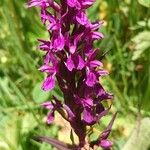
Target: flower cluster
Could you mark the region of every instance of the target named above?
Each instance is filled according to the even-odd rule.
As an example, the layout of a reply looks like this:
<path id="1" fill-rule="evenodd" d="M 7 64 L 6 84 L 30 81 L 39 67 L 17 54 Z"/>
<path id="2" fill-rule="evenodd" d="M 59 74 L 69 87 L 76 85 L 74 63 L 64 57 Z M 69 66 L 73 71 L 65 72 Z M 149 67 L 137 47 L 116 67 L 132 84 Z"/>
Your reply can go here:
<path id="1" fill-rule="evenodd" d="M 42 89 L 46 91 L 51 90 L 55 87 L 56 81 L 64 96 L 64 101 L 63 103 L 55 97 L 50 101 L 43 104 L 43 108 L 44 107 L 50 110 L 48 117 L 47 122 L 50 123 L 54 120 L 55 111 L 58 111 L 70 124 L 72 128 L 77 135 L 79 139 L 79 147 L 82 148 L 86 143 L 86 127 L 91 126 L 99 122 L 101 118 L 107 114 L 110 108 L 105 108 L 101 102 L 105 100 L 112 99 L 113 96 L 105 91 L 101 84 L 99 82 L 99 78 L 108 74 L 105 70 L 102 69 L 103 65 L 101 61 L 96 59 L 96 56 L 99 50 L 100 49 L 94 49 L 93 47 L 94 42 L 103 38 L 103 34 L 98 31 L 102 24 L 102 22 L 96 21 L 98 22 L 91 23 L 86 14 L 86 9 L 90 7 L 96 0 L 61 0 L 57 1 L 51 0 L 30 0 L 28 3 L 28 7 L 39 6 L 41 9 L 41 14 L 40 14 L 42 22 L 46 27 L 47 31 L 49 32 L 50 38 L 46 40 L 39 39 L 40 44 L 39 48 L 43 51 L 45 51 L 44 64 L 38 69 L 42 72 L 46 72 L 47 76 L 43 83 Z M 99 137 L 96 141 L 89 142 L 90 146 L 98 145 L 105 149 L 112 147 L 112 142 L 107 139 L 111 129 L 115 116 L 115 114 L 110 123 L 106 129 Z"/>

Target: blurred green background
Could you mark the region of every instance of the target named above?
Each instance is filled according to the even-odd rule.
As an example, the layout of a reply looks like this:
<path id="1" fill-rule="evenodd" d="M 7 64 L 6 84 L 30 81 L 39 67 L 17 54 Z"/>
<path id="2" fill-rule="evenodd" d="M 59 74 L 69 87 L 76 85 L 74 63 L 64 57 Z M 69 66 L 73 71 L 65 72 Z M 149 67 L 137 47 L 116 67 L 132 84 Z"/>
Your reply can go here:
<path id="1" fill-rule="evenodd" d="M 105 59 L 103 60 L 104 66 L 110 73 L 109 77 L 105 77 L 101 81 L 105 87 L 115 95 L 111 112 L 100 124 L 94 127 L 95 131 L 91 136 L 91 140 L 97 137 L 102 127 L 106 126 L 110 120 L 111 114 L 117 111 L 119 112 L 112 131 L 111 138 L 114 143 L 113 150 L 146 150 L 150 149 L 150 92 L 150 6 L 150 0 L 97 0 L 94 6 L 90 8 L 88 14 L 91 20 L 101 19 L 105 21 L 104 25 L 101 30 L 104 33 L 105 37 L 102 41 L 97 42 L 95 46 L 101 48 L 101 53 L 110 50 Z M 0 150 L 48 150 L 55 149 L 46 144 L 41 144 L 37 143 L 32 139 L 34 135 L 46 135 L 52 137 L 56 137 L 65 142 L 70 140 L 66 137 L 67 131 L 69 136 L 70 129 L 68 125 L 64 125 L 60 117 L 56 117 L 56 121 L 52 125 L 48 126 L 45 123 L 47 111 L 40 108 L 40 103 L 50 99 L 52 95 L 62 98 L 57 86 L 51 93 L 42 91 L 40 87 L 44 76 L 37 70 L 42 63 L 42 58 L 43 54 L 37 50 L 38 43 L 36 38 L 47 38 L 48 36 L 45 29 L 40 22 L 39 11 L 38 9 L 27 9 L 25 6 L 25 0 L 0 0 Z"/>

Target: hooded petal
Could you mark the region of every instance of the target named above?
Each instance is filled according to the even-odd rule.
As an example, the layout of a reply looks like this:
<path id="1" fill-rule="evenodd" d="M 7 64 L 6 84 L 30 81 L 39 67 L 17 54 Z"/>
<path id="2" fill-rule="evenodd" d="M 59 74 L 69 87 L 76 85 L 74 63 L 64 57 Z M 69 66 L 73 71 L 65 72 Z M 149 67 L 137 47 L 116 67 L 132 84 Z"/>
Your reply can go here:
<path id="1" fill-rule="evenodd" d="M 57 50 L 60 51 L 64 48 L 65 44 L 65 39 L 61 33 L 56 37 L 55 38 L 53 41 L 52 46 L 57 52 Z"/>
<path id="2" fill-rule="evenodd" d="M 85 107 L 83 113 L 83 120 L 89 125 L 94 123 L 95 121 L 95 117 L 92 110 L 90 109 L 92 108 Z"/>
<path id="3" fill-rule="evenodd" d="M 83 35 L 83 33 L 79 34 L 75 36 L 74 35 L 73 42 L 70 42 L 69 45 L 69 50 L 71 54 L 74 54 L 77 48 L 77 45 L 78 43 L 81 39 Z"/>
<path id="4" fill-rule="evenodd" d="M 83 69 L 85 65 L 84 61 L 80 55 L 78 55 L 78 63 L 77 68 L 78 70 L 82 70 Z"/>
<path id="5" fill-rule="evenodd" d="M 96 75 L 92 72 L 88 72 L 87 75 L 86 84 L 91 87 L 95 85 L 97 81 Z"/>
<path id="6" fill-rule="evenodd" d="M 69 45 L 69 50 L 71 54 L 74 54 L 76 50 L 76 45 L 71 45 L 70 47 Z"/>
<path id="7" fill-rule="evenodd" d="M 93 51 L 88 55 L 88 62 L 93 61 L 95 58 L 99 50 L 100 49 L 97 49 Z"/>
<path id="8" fill-rule="evenodd" d="M 84 107 L 89 107 L 89 108 L 93 106 L 93 100 L 89 98 L 86 99 L 77 97 L 75 99 L 77 104 L 80 104 Z"/>
<path id="9" fill-rule="evenodd" d="M 50 52 L 46 54 L 44 58 L 44 63 L 47 65 L 52 64 L 55 68 L 56 70 L 57 68 L 58 61 L 55 55 L 53 54 L 55 53 L 50 53 Z"/>
<path id="10" fill-rule="evenodd" d="M 67 67 L 69 71 L 72 71 L 75 67 L 74 63 L 72 59 L 72 56 L 70 55 L 67 60 L 66 64 L 66 68 Z"/>
<path id="11" fill-rule="evenodd" d="M 55 80 L 54 76 L 48 76 L 43 83 L 42 88 L 43 90 L 47 91 L 48 90 L 52 90 L 54 88 L 55 84 Z"/>
<path id="12" fill-rule="evenodd" d="M 84 106 L 91 107 L 93 106 L 93 100 L 89 98 L 88 99 L 84 99 L 83 102 Z"/>
<path id="13" fill-rule="evenodd" d="M 76 16 L 76 20 L 79 21 L 77 22 L 84 26 L 85 25 L 89 22 L 87 17 L 85 13 L 80 11 Z"/>

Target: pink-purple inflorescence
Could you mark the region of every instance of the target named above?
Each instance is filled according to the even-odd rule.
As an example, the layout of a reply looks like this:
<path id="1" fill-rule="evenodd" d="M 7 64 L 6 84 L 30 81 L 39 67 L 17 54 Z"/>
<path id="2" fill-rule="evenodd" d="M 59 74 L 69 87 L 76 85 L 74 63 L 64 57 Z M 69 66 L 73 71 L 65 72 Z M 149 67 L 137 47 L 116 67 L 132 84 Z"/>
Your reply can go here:
<path id="1" fill-rule="evenodd" d="M 91 23 L 86 14 L 86 9 L 93 5 L 96 0 L 58 0 L 57 2 L 53 0 L 30 0 L 28 3 L 28 7 L 39 6 L 41 9 L 41 14 L 40 14 L 42 22 L 46 27 L 47 31 L 49 32 L 50 38 L 46 40 L 39 39 L 40 45 L 40 49 L 45 52 L 44 63 L 39 70 L 46 73 L 47 75 L 42 87 L 44 91 L 51 90 L 55 87 L 57 83 L 62 92 L 64 97 L 64 102 L 59 101 L 55 96 L 51 101 L 43 103 L 42 106 L 50 110 L 48 115 L 47 122 L 49 125 L 54 119 L 54 114 L 57 110 L 62 116 L 65 119 L 69 122 L 72 128 L 77 135 L 79 139 L 79 144 L 77 149 L 81 149 L 87 143 L 86 138 L 87 134 L 86 127 L 88 126 L 92 126 L 100 121 L 100 119 L 108 113 L 110 108 L 105 108 L 102 103 L 102 101 L 106 100 L 114 98 L 111 94 L 107 93 L 99 82 L 99 78 L 108 74 L 105 70 L 102 69 L 103 65 L 100 60 L 96 60 L 96 56 L 99 49 L 94 49 L 93 46 L 94 41 L 102 39 L 104 37 L 102 33 L 98 32 L 98 30 L 101 26 L 102 22 L 98 22 Z M 92 147 L 95 145 L 100 146 L 105 149 L 109 149 L 112 145 L 111 141 L 107 139 L 110 133 L 112 125 L 115 119 L 116 113 L 107 127 L 101 134 L 97 140 L 93 141 L 89 141 L 89 145 Z M 65 111 L 66 115 L 63 115 Z"/>

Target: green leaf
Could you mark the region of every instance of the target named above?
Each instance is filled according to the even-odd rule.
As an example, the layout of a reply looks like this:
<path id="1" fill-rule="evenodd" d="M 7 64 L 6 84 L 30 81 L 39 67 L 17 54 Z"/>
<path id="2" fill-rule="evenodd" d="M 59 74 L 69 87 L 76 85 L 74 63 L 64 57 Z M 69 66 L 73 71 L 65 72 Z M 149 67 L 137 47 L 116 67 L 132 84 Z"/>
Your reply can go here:
<path id="1" fill-rule="evenodd" d="M 51 96 L 50 92 L 46 92 L 41 89 L 41 84 L 43 83 L 39 82 L 41 83 L 37 83 L 35 86 L 35 87 L 32 92 L 33 100 L 37 103 L 41 103 L 47 100 L 49 100 L 47 99 Z"/>
<path id="2" fill-rule="evenodd" d="M 147 7 L 149 8 L 150 6 L 150 0 L 138 0 L 138 1 L 142 6 Z"/>
<path id="3" fill-rule="evenodd" d="M 141 32 L 132 39 L 133 43 L 134 41 L 135 47 L 134 49 L 136 50 L 133 52 L 132 60 L 135 60 L 141 57 L 141 55 L 144 51 L 150 47 L 150 32 L 148 31 L 145 31 Z"/>

